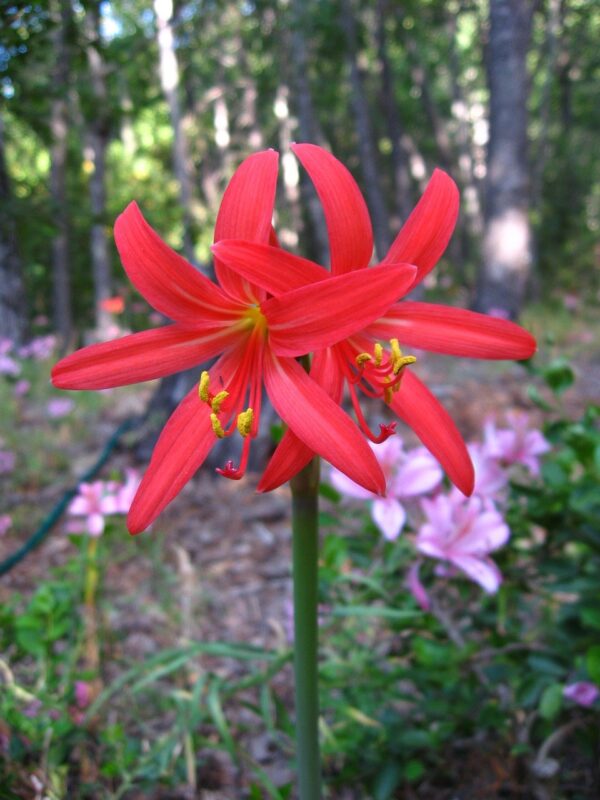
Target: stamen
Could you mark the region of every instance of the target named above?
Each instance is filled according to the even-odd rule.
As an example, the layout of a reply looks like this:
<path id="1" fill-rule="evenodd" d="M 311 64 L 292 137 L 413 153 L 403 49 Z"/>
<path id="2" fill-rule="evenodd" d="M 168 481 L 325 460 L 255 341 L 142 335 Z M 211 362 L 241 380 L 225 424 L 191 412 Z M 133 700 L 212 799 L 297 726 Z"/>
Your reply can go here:
<path id="1" fill-rule="evenodd" d="M 241 436 L 245 438 L 250 435 L 253 423 L 254 414 L 253 410 L 250 406 L 245 412 L 240 412 L 237 417 L 237 429 Z"/>
<path id="2" fill-rule="evenodd" d="M 216 395 L 212 400 L 211 405 L 212 410 L 216 415 L 221 411 L 221 406 L 225 399 L 229 396 L 229 392 L 223 390 Z"/>
<path id="3" fill-rule="evenodd" d="M 364 367 L 365 363 L 372 360 L 372 356 L 368 353 L 364 352 L 357 355 L 355 360 L 357 365 L 359 369 Z"/>
<path id="4" fill-rule="evenodd" d="M 210 418 L 212 426 L 213 431 L 217 437 L 222 439 L 226 435 L 218 418 L 216 413 L 211 413 Z"/>
<path id="5" fill-rule="evenodd" d="M 200 397 L 203 402 L 209 402 L 209 388 L 210 376 L 207 371 L 202 371 L 199 383 L 198 392 Z"/>
<path id="6" fill-rule="evenodd" d="M 374 352 L 375 364 L 378 368 L 382 364 L 383 351 L 383 347 L 378 341 L 374 346 Z"/>

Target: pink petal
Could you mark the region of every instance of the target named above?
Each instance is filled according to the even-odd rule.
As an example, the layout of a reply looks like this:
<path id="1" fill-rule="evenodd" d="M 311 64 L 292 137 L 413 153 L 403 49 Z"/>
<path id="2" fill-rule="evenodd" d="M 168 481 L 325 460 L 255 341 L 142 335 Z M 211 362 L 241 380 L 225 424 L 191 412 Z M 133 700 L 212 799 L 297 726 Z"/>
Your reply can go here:
<path id="1" fill-rule="evenodd" d="M 293 144 L 292 149 L 311 177 L 323 206 L 329 236 L 331 267 L 332 273 L 338 274 L 365 267 L 369 264 L 373 250 L 373 235 L 368 210 L 359 188 L 349 171 L 328 152 L 313 144 Z M 388 261 L 407 261 L 414 264 L 410 259 L 388 259 Z"/>
<path id="2" fill-rule="evenodd" d="M 404 293 L 413 280 L 414 269 L 411 265 L 376 266 L 367 271 L 361 270 L 334 277 L 316 284 L 296 289 L 278 297 L 271 298 L 262 304 L 261 309 L 268 321 L 270 345 L 278 355 L 296 356 L 334 344 L 359 331 L 384 313 L 396 299 Z"/>
<path id="3" fill-rule="evenodd" d="M 252 283 L 264 289 L 274 296 L 278 296 L 288 291 L 331 278 L 331 274 L 328 270 L 312 261 L 294 255 L 280 248 L 246 241 L 232 240 L 224 240 L 212 246 L 212 251 L 219 261 Z"/>
<path id="4" fill-rule="evenodd" d="M 272 220 L 276 189 L 278 165 L 278 153 L 273 150 L 268 150 L 253 155 L 244 160 L 232 177 L 224 194 L 216 220 L 214 236 L 215 242 L 225 239 L 240 239 L 267 244 L 271 240 Z M 215 270 L 221 286 L 233 297 L 244 301 L 262 298 L 248 282 L 216 259 Z"/>
<path id="5" fill-rule="evenodd" d="M 453 483 L 466 495 L 471 495 L 474 485 L 474 469 L 462 437 L 448 413 L 430 391 L 415 375 L 408 367 L 403 376 L 400 390 L 394 394 L 391 406 L 394 411 L 405 423 L 411 427 L 421 441 L 440 463 Z"/>
<path id="6" fill-rule="evenodd" d="M 445 250 L 454 230 L 459 210 L 459 192 L 453 180 L 443 171 L 436 168 L 423 195 L 405 223 L 385 258 L 383 263 L 406 262 L 416 265 L 418 269 L 415 285 L 422 281 L 435 265 Z"/>
<path id="7" fill-rule="evenodd" d="M 62 359 L 52 368 L 52 382 L 55 387 L 66 389 L 100 389 L 131 384 L 157 378 L 195 366 L 220 352 L 239 337 L 239 331 L 232 327 L 211 329 L 207 331 L 182 327 L 178 325 L 169 325 L 161 328 L 141 332 L 108 342 L 90 345 Z"/>
<path id="8" fill-rule="evenodd" d="M 429 597 L 420 579 L 419 575 L 420 561 L 416 561 L 410 568 L 407 577 L 407 585 L 411 593 L 421 608 L 425 611 L 429 611 L 431 604 Z"/>
<path id="9" fill-rule="evenodd" d="M 408 301 L 404 301 L 392 307 L 380 320 L 369 327 L 368 334 L 381 339 L 398 338 L 402 345 L 451 355 L 485 359 L 528 359 L 536 352 L 536 341 L 530 333 L 514 323 L 463 309 L 440 305 Z"/>
<path id="10" fill-rule="evenodd" d="M 342 410 L 307 374 L 297 362 L 291 359 L 279 359 L 267 351 L 264 364 L 264 378 L 267 391 L 274 407 L 283 420 L 307 446 L 353 480 L 376 494 L 385 494 L 385 478 L 376 459 L 359 430 Z"/>
<path id="11" fill-rule="evenodd" d="M 400 466 L 397 474 L 393 480 L 393 493 L 398 497 L 412 497 L 429 492 L 438 486 L 444 476 L 438 463 L 425 449 L 409 451 L 406 455 L 406 462 Z"/>
<path id="12" fill-rule="evenodd" d="M 400 503 L 393 499 L 388 498 L 386 499 L 377 499 L 373 502 L 372 509 L 372 517 L 375 523 L 385 538 L 389 541 L 393 541 L 397 539 L 403 528 L 406 520 L 406 512 Z"/>
<path id="13" fill-rule="evenodd" d="M 125 269 L 133 284 L 153 307 L 166 316 L 176 321 L 198 325 L 204 322 L 221 322 L 239 307 L 216 286 L 166 244 L 144 219 L 136 203 L 131 203 L 117 219 L 114 229 L 115 240 Z"/>
<path id="14" fill-rule="evenodd" d="M 488 559 L 483 559 L 473 556 L 463 555 L 461 556 L 454 556 L 450 559 L 453 564 L 461 570 L 472 580 L 477 583 L 488 593 L 492 594 L 496 592 L 502 582 L 502 576 L 498 568 L 492 560 Z"/>
<path id="15" fill-rule="evenodd" d="M 87 516 L 86 527 L 88 532 L 91 536 L 96 537 L 100 536 L 103 532 L 105 527 L 104 516 L 100 513 L 94 513 Z"/>
<path id="16" fill-rule="evenodd" d="M 343 495 L 357 499 L 366 500 L 373 499 L 376 495 L 354 482 L 346 475 L 338 470 L 332 469 L 329 478 L 331 483 L 335 489 Z"/>

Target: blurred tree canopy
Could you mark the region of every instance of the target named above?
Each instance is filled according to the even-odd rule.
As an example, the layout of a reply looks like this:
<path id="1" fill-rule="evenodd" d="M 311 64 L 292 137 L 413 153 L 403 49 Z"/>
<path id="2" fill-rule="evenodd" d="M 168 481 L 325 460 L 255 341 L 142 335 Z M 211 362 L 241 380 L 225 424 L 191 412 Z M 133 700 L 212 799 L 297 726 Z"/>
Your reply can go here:
<path id="1" fill-rule="evenodd" d="M 584 0 L 369 0 L 359 3 L 352 0 L 154 0 L 52 0 L 18 3 L 3 0 L 0 18 L 1 167 L 0 266 L 5 287 L 10 272 L 13 312 L 26 320 L 47 316 L 67 339 L 72 336 L 71 315 L 77 326 L 103 325 L 98 302 L 127 289 L 111 239 L 113 219 L 134 198 L 164 238 L 202 266 L 209 263 L 213 224 L 223 190 L 238 162 L 254 150 L 273 146 L 284 154 L 291 140 L 312 140 L 327 147 L 349 167 L 361 185 L 371 211 L 379 251 L 391 241 L 437 165 L 450 172 L 461 188 L 462 212 L 457 233 L 430 290 L 461 291 L 461 303 L 472 301 L 485 267 L 484 236 L 496 190 L 490 176 L 490 132 L 499 95 L 521 80 L 524 109 L 522 196 L 531 233 L 525 291 L 529 297 L 593 286 L 600 221 L 600 172 L 594 142 L 600 119 L 598 95 L 600 8 Z M 322 260 L 326 243 L 318 208 L 294 161 L 284 155 L 277 224 L 282 246 Z M 529 27 L 521 39 L 522 67 L 502 75 L 509 53 L 502 51 L 503 17 L 517 1 L 529 14 Z M 514 315 L 515 309 L 501 296 L 498 305 Z M 505 142 L 518 134 L 504 129 Z"/>

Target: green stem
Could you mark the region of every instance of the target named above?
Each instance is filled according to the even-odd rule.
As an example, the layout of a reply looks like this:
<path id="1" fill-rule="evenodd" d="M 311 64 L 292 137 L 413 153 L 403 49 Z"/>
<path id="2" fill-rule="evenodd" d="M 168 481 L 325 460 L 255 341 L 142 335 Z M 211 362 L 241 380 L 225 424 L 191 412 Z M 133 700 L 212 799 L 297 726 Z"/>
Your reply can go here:
<path id="1" fill-rule="evenodd" d="M 318 565 L 318 500 L 319 462 L 316 457 L 310 464 L 291 480 L 292 498 L 293 574 L 294 598 L 294 657 L 297 745 L 297 763 L 300 800 L 321 800 L 321 784 L 318 717 L 318 629 L 317 625 Z"/>

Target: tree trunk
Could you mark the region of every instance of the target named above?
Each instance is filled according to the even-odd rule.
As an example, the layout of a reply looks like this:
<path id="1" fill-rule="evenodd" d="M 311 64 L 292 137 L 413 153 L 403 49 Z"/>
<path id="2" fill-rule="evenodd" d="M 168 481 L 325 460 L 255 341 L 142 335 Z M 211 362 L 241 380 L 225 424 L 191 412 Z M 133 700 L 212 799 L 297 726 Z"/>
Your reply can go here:
<path id="1" fill-rule="evenodd" d="M 159 71 L 161 86 L 169 109 L 174 138 L 173 145 L 174 172 L 180 188 L 180 200 L 183 212 L 183 251 L 188 261 L 194 262 L 194 255 L 192 231 L 192 183 L 187 143 L 183 126 L 180 102 L 178 93 L 179 81 L 179 69 L 172 28 L 173 14 L 173 0 L 154 0 L 154 8 L 156 19 L 159 54 Z"/>
<path id="2" fill-rule="evenodd" d="M 27 320 L 24 288 L 22 272 L 22 262 L 19 254 L 14 214 L 14 208 L 9 176 L 6 163 L 4 141 L 4 120 L 0 115 L 0 339 L 7 338 L 13 341 L 17 346 L 22 344 L 26 334 Z"/>
<path id="3" fill-rule="evenodd" d="M 526 67 L 526 59 L 531 33 L 532 7 L 527 0 L 491 0 L 488 75 L 490 98 L 490 136 L 487 161 L 485 224 L 483 247 L 483 261 L 478 278 L 475 306 L 478 310 L 486 312 L 493 310 L 510 318 L 516 318 L 522 305 L 531 267 L 531 235 L 529 217 L 529 197 L 527 147 L 527 113 L 528 81 Z"/>
<path id="4" fill-rule="evenodd" d="M 93 105 L 93 114 L 87 123 L 87 144 L 88 156 L 93 166 L 89 184 L 92 224 L 90 235 L 91 256 L 93 273 L 96 334 L 100 340 L 106 339 L 112 322 L 110 313 L 102 308 L 102 302 L 112 295 L 111 264 L 106 233 L 106 190 L 105 183 L 106 161 L 106 152 L 109 140 L 110 123 L 106 82 L 106 69 L 101 48 L 99 2 L 94 2 L 86 13 L 84 23 L 86 43 L 86 53 L 88 64 Z"/>
<path id="5" fill-rule="evenodd" d="M 294 90 L 291 100 L 298 117 L 299 141 L 325 145 L 325 138 L 319 126 L 313 103 L 309 81 L 307 45 L 305 36 L 306 24 L 306 7 L 301 0 L 292 0 L 291 12 L 291 32 L 284 40 L 284 51 L 281 58 L 283 70 L 289 66 L 288 51 L 292 53 L 292 69 L 291 84 Z M 307 252 L 303 254 L 314 256 L 319 263 L 326 265 L 329 260 L 328 234 L 322 209 L 317 195 L 305 173 L 301 171 L 300 188 L 302 200 L 307 210 L 315 253 Z"/>
<path id="6" fill-rule="evenodd" d="M 342 0 L 341 13 L 341 26 L 345 34 L 347 47 L 346 56 L 348 65 L 351 90 L 350 100 L 355 122 L 366 196 L 372 220 L 376 252 L 379 259 L 383 258 L 387 252 L 391 243 L 389 220 L 384 198 L 379 179 L 375 140 L 370 119 L 371 115 L 361 74 L 358 66 L 356 54 L 357 48 L 356 22 L 351 0 Z"/>
<path id="7" fill-rule="evenodd" d="M 52 37 L 55 57 L 52 79 L 52 91 L 50 127 L 52 139 L 51 151 L 50 192 L 55 232 L 53 237 L 51 251 L 53 282 L 53 309 L 54 327 L 59 339 L 61 349 L 66 349 L 72 334 L 72 317 L 69 251 L 68 214 L 66 184 L 67 141 L 68 135 L 67 95 L 70 60 L 67 39 L 68 29 L 71 22 L 71 12 L 69 0 L 54 0 L 50 8 L 55 27 Z"/>
<path id="8" fill-rule="evenodd" d="M 391 155 L 394 177 L 394 185 L 396 201 L 396 211 L 399 217 L 399 226 L 404 223 L 410 214 L 414 205 L 413 200 L 409 168 L 409 157 L 405 149 L 403 142 L 404 131 L 395 96 L 393 75 L 388 56 L 385 22 L 389 15 L 388 0 L 377 0 L 377 26 L 376 33 L 379 65 L 380 63 L 382 93 L 382 107 L 386 120 L 391 143 Z"/>

